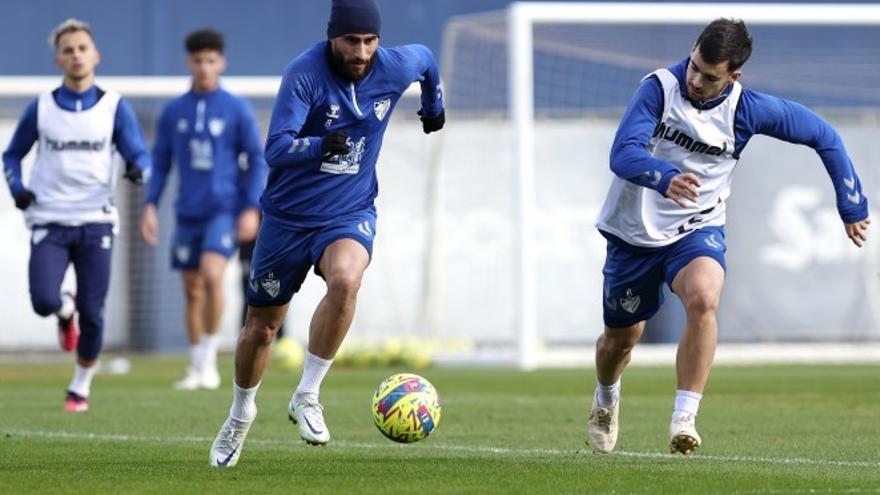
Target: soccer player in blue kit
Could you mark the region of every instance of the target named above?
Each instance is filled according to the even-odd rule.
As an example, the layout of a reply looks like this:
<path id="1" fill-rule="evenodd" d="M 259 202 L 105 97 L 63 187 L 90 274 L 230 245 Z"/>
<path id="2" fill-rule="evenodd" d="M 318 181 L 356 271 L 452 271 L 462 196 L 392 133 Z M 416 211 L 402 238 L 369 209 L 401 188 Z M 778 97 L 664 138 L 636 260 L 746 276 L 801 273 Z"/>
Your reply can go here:
<path id="1" fill-rule="evenodd" d="M 165 105 L 158 121 L 153 156 L 154 171 L 150 180 L 142 216 L 142 237 L 152 246 L 158 245 L 158 222 L 157 207 L 173 161 L 177 163 L 180 179 L 176 205 L 177 224 L 171 246 L 172 267 L 180 271 L 186 297 L 186 322 L 190 344 L 190 364 L 183 379 L 174 384 L 177 390 L 216 389 L 221 384 L 216 362 L 217 347 L 224 303 L 223 276 L 229 258 L 236 250 L 236 240 L 247 242 L 255 238 L 259 222 L 259 197 L 265 185 L 267 170 L 257 122 L 247 102 L 220 87 L 220 75 L 225 69 L 223 34 L 212 30 L 199 30 L 188 35 L 185 41 L 188 68 L 192 75 L 192 89 Z M 238 158 L 243 154 L 247 156 L 247 170 L 242 174 Z"/>
<path id="2" fill-rule="evenodd" d="M 445 122 L 438 69 L 432 53 L 421 44 L 389 48 L 379 47 L 380 15 L 374 0 L 333 0 L 326 40 L 316 44 L 287 64 L 272 115 L 265 155 L 270 168 L 268 186 L 261 199 L 264 215 L 255 250 L 247 298 L 249 307 L 245 325 L 236 349 L 233 405 L 210 450 L 210 465 L 229 468 L 237 463 L 248 431 L 258 412 L 254 399 L 264 371 L 273 337 L 286 315 L 290 301 L 311 268 L 326 281 L 327 291 L 314 313 L 309 330 L 309 342 L 301 380 L 290 401 L 287 415 L 298 427 L 300 438 L 311 444 L 325 444 L 331 439 L 318 400 L 319 388 L 352 321 L 357 293 L 371 256 L 376 227 L 375 197 L 378 191 L 376 164 L 382 139 L 395 104 L 413 81 L 421 82 L 421 121 L 425 134 L 440 130 Z"/>
<path id="3" fill-rule="evenodd" d="M 32 230 L 29 278 L 31 300 L 34 311 L 41 316 L 57 315 L 60 343 L 65 351 L 77 350 L 77 357 L 73 379 L 67 389 L 65 410 L 72 413 L 88 411 L 90 391 L 103 338 L 103 309 L 109 287 L 112 251 L 119 218 L 113 196 L 117 179 L 116 152 L 126 160 L 125 178 L 140 184 L 151 163 L 142 133 L 132 108 L 118 93 L 97 87 L 93 81 L 100 58 L 89 24 L 69 18 L 54 29 L 49 40 L 55 52 L 55 63 L 63 72 L 63 85 L 40 95 L 26 107 L 3 158 L 5 175 L 17 208 L 23 210 L 27 224 Z M 72 262 L 76 276 L 77 295 L 60 292 L 66 270 Z M 22 160 L 38 140 L 38 151 L 27 184 L 22 177 Z M 79 312 L 79 328 L 75 320 Z"/>
<path id="4" fill-rule="evenodd" d="M 867 199 L 840 136 L 827 122 L 797 103 L 743 88 L 739 82 L 742 67 L 751 54 L 752 39 L 743 21 L 717 19 L 701 32 L 688 58 L 666 69 L 659 69 L 643 79 L 620 124 L 611 150 L 611 168 L 615 175 L 598 218 L 597 227 L 607 240 L 607 254 L 604 270 L 604 332 L 597 341 L 596 364 L 598 381 L 588 422 L 590 442 L 598 452 L 611 452 L 617 443 L 621 375 L 648 320 L 662 304 L 661 285 L 667 282 L 686 308 L 686 324 L 676 358 L 677 388 L 669 430 L 670 452 L 688 455 L 703 443 L 696 429 L 696 418 L 717 345 L 716 313 L 725 277 L 725 213 L 733 169 L 750 138 L 757 133 L 812 147 L 818 153 L 834 186 L 837 206 L 846 234 L 858 248 L 864 244 L 869 223 Z"/>

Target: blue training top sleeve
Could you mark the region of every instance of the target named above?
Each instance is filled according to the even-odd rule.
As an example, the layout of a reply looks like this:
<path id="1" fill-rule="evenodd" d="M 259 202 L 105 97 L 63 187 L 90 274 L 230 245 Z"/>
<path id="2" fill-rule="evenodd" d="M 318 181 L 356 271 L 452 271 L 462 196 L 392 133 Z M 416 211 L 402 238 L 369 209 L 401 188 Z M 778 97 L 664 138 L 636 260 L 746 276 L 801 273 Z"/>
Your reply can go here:
<path id="1" fill-rule="evenodd" d="M 37 100 L 33 100 L 26 108 L 21 117 L 8 147 L 3 154 L 4 171 L 6 180 L 13 197 L 25 190 L 22 180 L 22 160 L 30 150 L 38 137 L 37 124 Z"/>
<path id="2" fill-rule="evenodd" d="M 406 69 L 404 73 L 407 79 L 403 82 L 407 86 L 413 82 L 419 81 L 421 89 L 421 108 L 424 115 L 428 117 L 435 117 L 440 114 L 443 108 L 441 80 L 437 63 L 433 54 L 428 47 L 418 44 L 413 44 L 400 47 L 408 56 L 405 57 Z"/>
<path id="3" fill-rule="evenodd" d="M 145 171 L 149 170 L 151 165 L 151 161 L 145 140 L 134 112 L 129 103 L 125 99 L 120 99 L 115 116 L 113 140 L 119 152 L 126 161 L 135 164 L 140 170 Z"/>
<path id="4" fill-rule="evenodd" d="M 259 127 L 255 116 L 250 106 L 245 101 L 241 101 L 241 117 L 239 121 L 239 137 L 240 151 L 246 154 L 248 166 L 244 179 L 241 184 L 240 193 L 240 202 L 239 211 L 249 208 L 259 208 L 261 194 L 265 187 L 268 170 L 263 151 L 263 145 L 261 141 Z"/>
<path id="5" fill-rule="evenodd" d="M 838 132 L 827 122 L 810 110 L 798 103 L 750 90 L 744 90 L 739 104 L 737 126 L 740 134 L 745 134 L 746 139 L 752 134 L 764 134 L 787 142 L 806 145 L 814 149 L 820 157 L 835 189 L 838 213 L 845 223 L 854 223 L 868 218 L 868 202 L 862 191 L 862 185 Z"/>
<path id="6" fill-rule="evenodd" d="M 654 158 L 646 149 L 655 129 L 662 116 L 664 104 L 664 97 L 659 80 L 652 75 L 641 82 L 624 114 L 616 133 L 610 155 L 610 168 L 615 175 L 638 185 L 656 190 L 665 196 L 670 180 L 682 172 L 671 163 Z"/>
<path id="7" fill-rule="evenodd" d="M 171 105 L 169 103 L 162 111 L 156 124 L 155 139 L 152 162 L 153 168 L 149 180 L 145 200 L 145 204 L 153 204 L 157 206 L 165 186 L 171 168 L 172 160 L 172 151 L 171 138 L 173 130 L 172 125 Z"/>
<path id="8" fill-rule="evenodd" d="M 265 158 L 269 168 L 289 168 L 319 158 L 321 153 L 322 138 L 314 136 L 298 136 L 309 114 L 312 99 L 316 86 L 314 75 L 295 60 L 286 69 L 273 107 L 265 150 Z"/>

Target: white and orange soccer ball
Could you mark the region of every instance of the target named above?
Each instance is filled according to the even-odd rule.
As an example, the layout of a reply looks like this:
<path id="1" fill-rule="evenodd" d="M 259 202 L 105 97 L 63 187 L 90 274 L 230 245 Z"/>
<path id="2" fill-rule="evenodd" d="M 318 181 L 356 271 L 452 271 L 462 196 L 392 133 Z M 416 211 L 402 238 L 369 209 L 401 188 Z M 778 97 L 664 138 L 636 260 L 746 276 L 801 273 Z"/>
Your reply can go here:
<path id="1" fill-rule="evenodd" d="M 392 440 L 402 443 L 412 443 L 423 439 L 430 435 L 438 426 L 441 416 L 441 405 L 439 396 L 431 383 L 419 375 L 403 373 L 390 376 L 378 386 L 373 397 L 371 410 L 374 422 L 383 435 Z"/>

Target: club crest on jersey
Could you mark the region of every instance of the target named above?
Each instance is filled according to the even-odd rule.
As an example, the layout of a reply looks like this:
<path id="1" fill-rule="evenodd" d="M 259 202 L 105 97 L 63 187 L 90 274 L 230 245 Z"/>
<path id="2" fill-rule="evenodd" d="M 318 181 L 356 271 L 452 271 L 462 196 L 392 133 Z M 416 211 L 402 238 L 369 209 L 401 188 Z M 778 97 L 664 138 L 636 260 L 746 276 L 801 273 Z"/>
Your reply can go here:
<path id="1" fill-rule="evenodd" d="M 182 118 L 178 120 L 176 125 L 176 129 L 178 133 L 187 133 L 189 128 L 189 125 L 187 120 L 183 118 Z"/>
<path id="2" fill-rule="evenodd" d="M 208 128 L 210 133 L 213 137 L 218 137 L 223 131 L 225 127 L 225 120 L 217 118 L 214 118 L 209 120 L 208 124 Z"/>
<path id="3" fill-rule="evenodd" d="M 626 296 L 620 299 L 620 303 L 623 309 L 631 314 L 635 313 L 639 306 L 641 301 L 640 296 L 636 295 L 634 297 L 632 289 L 626 289 Z"/>
<path id="4" fill-rule="evenodd" d="M 391 102 L 391 98 L 386 98 L 386 99 L 379 101 L 374 102 L 374 112 L 378 120 L 381 121 L 383 120 L 390 108 Z"/>
<path id="5" fill-rule="evenodd" d="M 261 286 L 266 292 L 269 296 L 273 298 L 277 297 L 280 292 L 280 281 L 274 278 L 274 272 L 269 272 L 266 277 L 263 278 L 260 283 Z"/>

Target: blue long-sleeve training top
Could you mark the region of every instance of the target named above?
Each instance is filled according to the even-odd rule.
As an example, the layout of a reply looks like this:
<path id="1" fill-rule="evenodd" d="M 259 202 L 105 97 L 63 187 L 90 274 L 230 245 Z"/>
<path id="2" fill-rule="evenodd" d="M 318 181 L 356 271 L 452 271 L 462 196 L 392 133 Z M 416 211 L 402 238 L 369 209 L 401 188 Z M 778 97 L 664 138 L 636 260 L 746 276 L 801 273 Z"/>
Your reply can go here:
<path id="1" fill-rule="evenodd" d="M 261 200 L 264 214 L 294 227 L 320 225 L 339 215 L 372 206 L 379 191 L 375 166 L 391 114 L 400 97 L 414 81 L 419 81 L 421 86 L 421 107 L 423 114 L 433 118 L 443 111 L 439 72 L 435 60 L 429 49 L 421 45 L 408 45 L 391 48 L 378 47 L 371 71 L 360 81 L 348 81 L 334 72 L 328 60 L 329 42 L 322 41 L 292 60 L 285 69 L 280 89 L 273 110 L 266 147 L 266 159 L 270 169 L 267 188 Z M 321 157 L 322 138 L 330 131 L 347 131 L 351 150 L 346 156 Z"/>
<path id="2" fill-rule="evenodd" d="M 212 92 L 204 93 L 191 90 L 167 103 L 157 122 L 155 142 L 153 152 L 153 170 L 145 200 L 149 204 L 158 204 L 173 163 L 176 163 L 180 178 L 179 189 L 175 205 L 177 218 L 188 220 L 201 220 L 209 218 L 218 212 L 237 214 L 247 208 L 258 208 L 260 195 L 265 187 L 267 171 L 257 121 L 248 103 L 243 99 L 220 88 Z M 247 168 L 243 171 L 239 159 L 242 154 L 246 155 Z"/>

